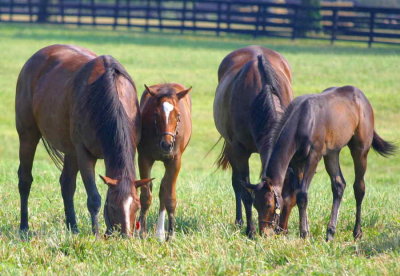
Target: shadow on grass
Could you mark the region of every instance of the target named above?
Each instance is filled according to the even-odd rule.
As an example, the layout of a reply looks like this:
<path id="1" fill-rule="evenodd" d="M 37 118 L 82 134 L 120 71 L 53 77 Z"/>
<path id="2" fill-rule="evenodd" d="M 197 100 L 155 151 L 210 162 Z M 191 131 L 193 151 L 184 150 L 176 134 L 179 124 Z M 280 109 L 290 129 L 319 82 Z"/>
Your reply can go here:
<path id="1" fill-rule="evenodd" d="M 327 55 L 325 54 L 330 53 L 337 55 L 390 55 L 399 54 L 400 48 L 390 47 L 372 48 L 368 49 L 364 43 L 354 44 L 350 46 L 343 46 L 339 45 L 331 46 L 328 41 L 314 40 L 302 40 L 292 41 L 288 39 L 270 38 L 265 38 L 255 39 L 250 36 L 244 35 L 228 35 L 220 37 L 216 37 L 211 34 L 194 34 L 189 32 L 182 35 L 172 32 L 158 32 L 154 31 L 149 33 L 137 30 L 115 31 L 106 28 L 102 29 L 97 27 L 72 27 L 45 25 L 40 26 L 7 24 L 11 29 L 15 29 L 18 33 L 12 32 L 11 37 L 20 39 L 39 40 L 54 40 L 62 42 L 68 41 L 80 43 L 88 43 L 115 44 L 119 43 L 140 45 L 145 46 L 170 46 L 175 48 L 212 49 L 217 49 L 226 50 L 239 48 L 251 44 L 260 44 L 285 53 L 306 53 Z"/>
<path id="2" fill-rule="evenodd" d="M 393 225 L 388 227 L 390 230 L 387 229 L 382 233 L 376 236 L 372 241 L 364 242 L 360 242 L 360 249 L 362 253 L 368 257 L 371 257 L 382 253 L 393 252 L 400 252 L 400 230 L 397 225 Z"/>
<path id="3" fill-rule="evenodd" d="M 200 220 L 196 217 L 194 217 L 182 216 L 178 214 L 176 217 L 176 227 L 175 231 L 179 233 L 179 232 L 185 234 L 189 234 L 193 232 L 201 230 L 200 229 Z M 147 218 L 147 223 L 148 231 L 151 231 L 151 229 L 155 229 L 157 223 L 158 215 L 159 214 L 149 214 Z M 167 230 L 168 224 L 168 219 L 166 219 L 166 220 L 165 226 Z"/>

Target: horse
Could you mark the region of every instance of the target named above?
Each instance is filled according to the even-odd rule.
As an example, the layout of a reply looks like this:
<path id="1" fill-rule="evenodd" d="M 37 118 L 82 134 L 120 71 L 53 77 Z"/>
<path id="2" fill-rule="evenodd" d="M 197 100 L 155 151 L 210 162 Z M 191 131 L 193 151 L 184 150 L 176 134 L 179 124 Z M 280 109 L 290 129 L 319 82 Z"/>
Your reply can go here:
<path id="1" fill-rule="evenodd" d="M 140 138 L 141 119 L 135 85 L 130 76 L 118 61 L 110 56 L 98 56 L 85 48 L 69 45 L 51 45 L 36 52 L 24 65 L 19 75 L 17 83 L 15 108 L 16 112 L 16 127 L 19 137 L 19 158 L 20 162 L 18 171 L 21 214 L 20 231 L 28 231 L 28 199 L 33 179 L 31 171 L 37 144 L 41 138 L 46 149 L 52 159 L 62 171 L 60 179 L 61 190 L 64 204 L 67 228 L 74 232 L 78 232 L 73 199 L 76 188 L 76 175 L 80 171 L 87 195 L 87 206 L 91 217 L 92 231 L 95 235 L 99 235 L 98 215 L 101 205 L 101 197 L 95 184 L 95 166 L 97 159 L 105 159 L 106 176 L 100 177 L 108 186 L 104 210 L 104 216 L 107 228 L 106 234 L 110 234 L 117 227 L 123 235 L 130 236 L 136 219 L 136 213 L 140 206 L 136 188 L 147 184 L 151 180 L 136 180 L 134 164 L 135 150 Z"/>
<path id="2" fill-rule="evenodd" d="M 263 181 L 257 185 L 247 185 L 255 191 L 255 206 L 266 220 L 279 220 L 279 228 L 287 230 L 288 218 L 293 207 L 297 203 L 300 219 L 300 236 L 305 239 L 309 234 L 309 225 L 307 215 L 308 189 L 319 161 L 323 157 L 326 170 L 330 178 L 333 197 L 332 209 L 325 239 L 330 242 L 335 236 L 339 208 L 346 185 L 339 163 L 339 155 L 342 148 L 348 145 L 354 163 L 355 179 L 353 186 L 356 203 L 356 217 L 353 235 L 355 240 L 362 238 L 361 219 L 361 207 L 365 191 L 365 184 L 364 177 L 367 166 L 367 156 L 371 146 L 376 152 L 385 157 L 395 153 L 396 147 L 392 144 L 382 139 L 374 129 L 374 113 L 371 105 L 362 91 L 353 86 L 327 88 L 322 94 L 306 95 L 296 98 L 288 107 L 282 119 L 275 127 L 271 133 L 270 140 L 272 150 L 269 160 L 265 165 L 266 167 Z M 294 180 L 285 183 L 284 178 L 289 165 L 294 171 Z M 282 215 L 275 213 L 276 205 L 283 206 Z"/>
<path id="3" fill-rule="evenodd" d="M 233 51 L 222 60 L 218 70 L 218 85 L 216 91 L 213 108 L 214 121 L 217 129 L 224 141 L 223 147 L 217 162 L 218 168 L 227 169 L 230 165 L 232 169 L 232 183 L 236 200 L 236 216 L 235 223 L 239 226 L 243 225 L 241 200 L 245 207 L 247 222 L 246 234 L 250 237 L 254 236 L 255 230 L 252 220 L 252 195 L 243 187 L 243 183 L 249 180 L 249 168 L 248 159 L 252 153 L 260 153 L 262 164 L 266 160 L 267 144 L 265 140 L 271 128 L 280 117 L 293 98 L 293 94 L 291 84 L 292 76 L 289 64 L 282 55 L 272 50 L 259 46 L 250 46 Z"/>
<path id="4" fill-rule="evenodd" d="M 191 117 L 191 99 L 189 93 L 192 88 L 186 88 L 182 85 L 177 83 L 166 83 L 153 85 L 149 87 L 145 85 L 145 90 L 142 95 L 140 102 L 140 110 L 142 118 L 142 138 L 138 147 L 138 160 L 140 176 L 144 178 L 150 178 L 152 167 L 155 161 L 161 161 L 164 163 L 165 173 L 162 179 L 160 187 L 159 196 L 160 203 L 156 234 L 157 238 L 161 241 L 166 240 L 164 227 L 166 210 L 168 214 L 168 231 L 167 240 L 174 235 L 175 223 L 176 195 L 176 184 L 181 165 L 181 157 L 187 146 L 191 137 L 192 128 Z M 141 208 L 139 220 L 141 227 L 140 232 L 143 237 L 147 232 L 147 228 L 146 217 L 152 201 L 152 182 L 150 186 L 142 187 L 140 196 Z"/>

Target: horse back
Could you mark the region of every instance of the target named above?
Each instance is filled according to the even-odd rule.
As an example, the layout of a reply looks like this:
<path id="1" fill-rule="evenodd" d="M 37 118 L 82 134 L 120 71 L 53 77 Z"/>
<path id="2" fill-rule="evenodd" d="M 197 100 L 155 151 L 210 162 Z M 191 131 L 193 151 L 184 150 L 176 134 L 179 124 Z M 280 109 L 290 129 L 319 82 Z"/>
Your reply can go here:
<path id="1" fill-rule="evenodd" d="M 286 60 L 278 53 L 272 50 L 258 46 L 249 46 L 232 52 L 224 58 L 218 70 L 218 76 L 219 82 L 214 101 L 214 120 L 218 130 L 224 138 L 230 142 L 238 141 L 243 145 L 247 145 L 251 151 L 257 151 L 251 128 L 251 106 L 255 98 L 262 90 L 263 81 L 258 68 L 258 56 L 263 55 L 270 63 L 276 74 L 277 81 L 280 89 L 280 103 L 283 109 L 289 104 L 293 97 L 291 85 L 291 75 L 290 68 Z"/>

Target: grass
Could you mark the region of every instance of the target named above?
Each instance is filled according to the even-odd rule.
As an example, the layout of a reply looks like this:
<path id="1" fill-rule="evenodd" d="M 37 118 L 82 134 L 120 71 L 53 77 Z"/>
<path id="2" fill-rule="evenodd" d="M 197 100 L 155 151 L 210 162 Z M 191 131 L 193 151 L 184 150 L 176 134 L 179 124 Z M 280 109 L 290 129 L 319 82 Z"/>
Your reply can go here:
<path id="1" fill-rule="evenodd" d="M 358 242 L 353 242 L 352 233 L 355 217 L 355 202 L 351 185 L 354 179 L 351 159 L 347 149 L 342 152 L 341 165 L 348 184 L 341 208 L 336 239 L 330 243 L 323 242 L 331 206 L 331 194 L 329 180 L 321 163 L 311 186 L 309 208 L 311 239 L 301 240 L 298 236 L 298 218 L 296 209 L 291 217 L 288 237 L 247 239 L 243 230 L 234 226 L 234 197 L 230 182 L 230 172 L 216 171 L 212 164 L 219 152 L 219 146 L 207 158 L 203 157 L 219 137 L 212 120 L 212 103 L 217 80 L 216 71 L 221 60 L 230 51 L 249 44 L 259 44 L 279 51 L 288 59 L 294 73 L 294 95 L 319 92 L 328 87 L 349 84 L 357 86 L 365 92 L 375 110 L 377 132 L 384 138 L 395 142 L 399 140 L 400 103 L 398 66 L 400 62 L 399 47 L 373 45 L 373 49 L 366 49 L 364 44 L 341 43 L 331 46 L 325 42 L 305 40 L 295 41 L 268 38 L 253 40 L 249 37 L 213 37 L 156 33 L 150 34 L 102 29 L 17 25 L 1 24 L 0 29 L 0 225 L 0 274 L 134 274 L 182 274 L 304 274 L 329 275 L 337 274 L 400 275 L 400 233 L 399 188 L 399 154 L 386 160 L 371 151 L 366 179 L 367 192 L 363 203 L 363 220 L 364 238 Z M 72 235 L 65 229 L 63 207 L 58 180 L 60 173 L 52 163 L 41 145 L 37 151 L 33 172 L 34 177 L 29 204 L 31 235 L 29 240 L 22 240 L 18 233 L 19 213 L 19 198 L 17 186 L 18 140 L 14 124 L 14 97 L 16 80 L 23 63 L 38 49 L 54 43 L 68 43 L 84 46 L 100 54 L 111 54 L 125 66 L 141 91 L 143 85 L 171 81 L 193 86 L 193 134 L 191 142 L 184 155 L 183 166 L 178 182 L 177 234 L 173 242 L 159 243 L 154 237 L 154 229 L 158 211 L 158 189 L 163 167 L 159 164 L 154 168 L 155 186 L 155 199 L 150 211 L 149 220 L 152 235 L 147 239 L 123 239 L 95 240 L 90 231 L 90 221 L 86 206 L 86 195 L 80 178 L 75 199 L 80 234 Z M 251 159 L 251 179 L 256 183 L 260 167 L 257 155 Z M 106 186 L 97 184 L 104 199 Z M 104 172 L 103 165 L 98 165 L 98 173 Z M 106 228 L 101 218 L 102 232 Z"/>

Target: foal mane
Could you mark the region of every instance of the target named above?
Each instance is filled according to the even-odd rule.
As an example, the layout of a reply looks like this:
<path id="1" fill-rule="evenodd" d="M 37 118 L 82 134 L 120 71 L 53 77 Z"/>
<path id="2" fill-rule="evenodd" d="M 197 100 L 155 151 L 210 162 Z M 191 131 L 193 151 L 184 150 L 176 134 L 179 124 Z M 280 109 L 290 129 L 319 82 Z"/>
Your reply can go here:
<path id="1" fill-rule="evenodd" d="M 135 89 L 134 82 L 119 62 L 110 56 L 100 56 L 104 63 L 105 72 L 95 81 L 86 88 L 89 90 L 83 93 L 81 114 L 87 113 L 93 128 L 95 129 L 98 139 L 100 140 L 105 162 L 108 167 L 122 173 L 118 176 L 120 181 L 116 187 L 121 197 L 131 192 L 131 182 L 135 177 L 134 159 L 135 151 L 133 137 L 132 133 L 133 129 L 133 125 L 119 99 L 116 84 L 116 78 L 121 75 L 128 80 Z"/>

